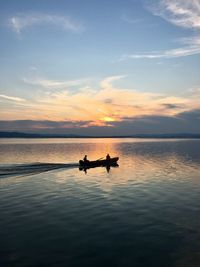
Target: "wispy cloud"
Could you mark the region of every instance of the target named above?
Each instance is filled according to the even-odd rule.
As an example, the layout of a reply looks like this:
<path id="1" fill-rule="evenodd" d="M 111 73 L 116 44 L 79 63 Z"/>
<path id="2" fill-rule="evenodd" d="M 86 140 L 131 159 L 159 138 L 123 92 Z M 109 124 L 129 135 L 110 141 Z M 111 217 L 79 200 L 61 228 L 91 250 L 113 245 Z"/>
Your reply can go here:
<path id="1" fill-rule="evenodd" d="M 188 92 L 186 97 L 170 96 L 158 93 L 142 92 L 134 88 L 128 89 L 122 86 L 125 75 L 119 75 L 115 76 L 110 76 L 100 80 L 96 86 L 93 86 L 95 81 L 88 81 L 84 86 L 81 84 L 77 86 L 77 90 L 70 90 L 76 82 L 75 81 L 71 81 L 71 86 L 68 86 L 67 90 L 47 90 L 49 91 L 37 90 L 37 91 L 31 101 L 21 102 L 20 107 L 14 102 L 9 102 L 9 109 L 7 104 L 1 107 L 0 119 L 5 119 L 10 120 L 14 119 L 23 120 L 51 120 L 60 121 L 85 122 L 82 127 L 91 126 L 114 126 L 116 121 L 117 122 L 123 121 L 125 117 L 128 118 L 137 118 L 143 116 L 155 116 L 160 113 L 161 115 L 175 117 L 178 113 L 200 108 L 199 97 L 200 97 L 199 92 Z M 51 86 L 56 89 L 59 84 L 60 85 L 58 81 L 49 80 L 45 82 L 39 83 L 48 88 Z M 3 97 L 11 100 L 20 101 L 21 98 L 10 97 L 2 95 Z M 66 80 L 63 85 L 70 84 Z"/>
<path id="2" fill-rule="evenodd" d="M 103 89 L 108 89 L 106 90 L 113 88 L 113 86 L 112 82 L 117 81 L 121 79 L 126 77 L 126 75 L 120 75 L 116 76 L 110 76 L 102 80 L 100 84 Z"/>
<path id="3" fill-rule="evenodd" d="M 27 101 L 25 99 L 17 97 L 4 95 L 1 94 L 0 97 L 1 98 L 12 101 L 21 102 Z"/>
<path id="4" fill-rule="evenodd" d="M 200 32 L 199 34 L 200 26 L 200 0 L 192 0 L 188 1 L 182 0 L 161 0 L 157 1 L 152 1 L 156 4 L 151 4 L 148 8 L 154 15 L 159 16 L 171 23 L 179 27 L 190 29 L 192 31 L 197 30 L 194 36 L 183 38 L 177 41 L 181 43 L 181 47 L 168 50 L 139 53 L 134 53 L 121 56 L 120 61 L 131 59 L 156 59 L 163 58 L 168 59 L 173 58 L 184 57 L 193 55 L 200 54 Z"/>
<path id="5" fill-rule="evenodd" d="M 152 5 L 150 8 L 154 14 L 162 17 L 166 20 L 178 26 L 180 26 L 186 28 L 195 28 L 200 29 L 200 1 L 198 0 L 192 0 L 188 1 L 182 0 L 161 0 L 160 2 L 156 1 L 156 4 Z"/>
<path id="6" fill-rule="evenodd" d="M 166 59 L 182 57 L 191 56 L 191 55 L 200 54 L 200 45 L 189 45 L 191 46 L 187 46 L 180 48 L 163 51 L 157 52 L 159 51 L 148 53 L 144 53 L 132 54 L 124 55 L 120 58 L 120 62 L 121 61 L 128 59 L 147 59 L 166 58 Z"/>
<path id="7" fill-rule="evenodd" d="M 62 29 L 66 31 L 76 32 L 80 32 L 84 30 L 84 29 L 83 25 L 79 23 L 74 21 L 71 17 L 64 16 L 52 14 L 40 13 L 25 13 L 27 14 L 22 14 L 11 17 L 8 20 L 9 25 L 14 31 L 15 32 L 20 35 L 25 29 L 29 28 L 29 27 L 42 25 L 49 24 L 57 26 Z"/>
<path id="8" fill-rule="evenodd" d="M 76 86 L 79 86 L 83 84 L 87 81 L 87 79 L 69 80 L 68 81 L 54 80 L 38 77 L 34 77 L 36 78 L 23 78 L 23 82 L 27 83 L 28 84 L 39 86 L 48 89 L 65 89 Z"/>
<path id="9" fill-rule="evenodd" d="M 200 97 L 200 88 L 198 87 L 192 87 L 194 88 L 190 88 L 189 87 L 188 92 L 199 95 Z"/>

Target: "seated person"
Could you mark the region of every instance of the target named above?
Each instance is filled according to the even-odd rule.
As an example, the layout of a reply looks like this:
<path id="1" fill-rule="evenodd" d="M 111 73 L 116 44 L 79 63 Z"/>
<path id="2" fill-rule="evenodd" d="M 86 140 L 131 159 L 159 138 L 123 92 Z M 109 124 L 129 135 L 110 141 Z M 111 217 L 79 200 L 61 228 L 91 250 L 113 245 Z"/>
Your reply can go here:
<path id="1" fill-rule="evenodd" d="M 106 160 L 110 160 L 111 158 L 109 154 L 106 155 Z"/>
<path id="2" fill-rule="evenodd" d="M 90 161 L 87 159 L 87 155 L 85 155 L 83 159 L 84 163 L 86 163 Z"/>

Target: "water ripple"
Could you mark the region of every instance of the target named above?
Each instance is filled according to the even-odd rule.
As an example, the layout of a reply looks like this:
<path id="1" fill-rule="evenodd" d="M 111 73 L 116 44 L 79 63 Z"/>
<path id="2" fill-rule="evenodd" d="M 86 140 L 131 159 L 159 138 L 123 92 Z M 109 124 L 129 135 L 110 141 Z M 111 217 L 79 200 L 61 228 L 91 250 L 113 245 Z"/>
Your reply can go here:
<path id="1" fill-rule="evenodd" d="M 0 166 L 0 178 L 11 177 L 9 176 L 14 176 L 31 175 L 58 169 L 62 169 L 76 168 L 80 165 L 77 163 L 71 163 L 67 164 L 61 163 L 32 163 L 30 164 L 18 164 L 6 165 Z"/>

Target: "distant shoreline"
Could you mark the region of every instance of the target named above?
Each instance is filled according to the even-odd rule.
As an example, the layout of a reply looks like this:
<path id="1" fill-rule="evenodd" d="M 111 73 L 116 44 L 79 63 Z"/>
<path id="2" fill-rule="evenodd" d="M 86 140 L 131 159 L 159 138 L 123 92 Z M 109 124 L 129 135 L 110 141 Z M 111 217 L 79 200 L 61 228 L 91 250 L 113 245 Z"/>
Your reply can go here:
<path id="1" fill-rule="evenodd" d="M 147 138 L 152 139 L 150 138 L 171 139 L 177 139 L 175 138 L 184 139 L 200 139 L 200 132 L 199 134 L 187 133 L 179 133 L 175 134 L 171 133 L 167 134 L 143 134 L 123 135 L 116 135 L 110 136 L 106 135 L 98 136 L 83 135 L 65 134 L 40 134 L 32 133 L 14 132 L 0 132 L 0 138 L 31 138 L 35 139 L 44 138 L 139 138 L 143 139 Z"/>

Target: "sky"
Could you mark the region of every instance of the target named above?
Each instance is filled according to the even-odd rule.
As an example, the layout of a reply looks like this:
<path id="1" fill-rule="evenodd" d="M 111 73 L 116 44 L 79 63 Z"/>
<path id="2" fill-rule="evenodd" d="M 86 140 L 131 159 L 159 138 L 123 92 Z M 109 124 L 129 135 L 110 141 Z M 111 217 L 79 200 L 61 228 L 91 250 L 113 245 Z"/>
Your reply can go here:
<path id="1" fill-rule="evenodd" d="M 0 131 L 16 131 L 27 132 L 96 135 L 128 135 L 142 133 L 200 133 L 200 0 L 59 0 L 0 0 Z"/>

